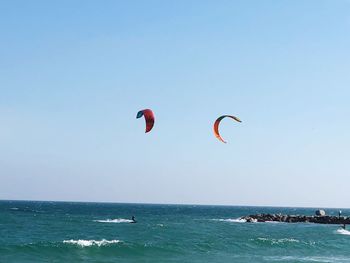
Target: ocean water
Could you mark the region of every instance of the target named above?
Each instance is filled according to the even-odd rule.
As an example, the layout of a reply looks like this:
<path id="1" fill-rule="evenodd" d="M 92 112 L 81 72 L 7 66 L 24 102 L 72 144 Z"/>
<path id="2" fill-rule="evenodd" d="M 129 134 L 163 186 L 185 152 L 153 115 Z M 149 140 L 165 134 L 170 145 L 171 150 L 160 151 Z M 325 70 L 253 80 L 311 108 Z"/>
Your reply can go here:
<path id="1" fill-rule="evenodd" d="M 350 232 L 341 229 L 335 225 L 272 223 L 245 223 L 237 219 L 241 216 L 257 213 L 313 214 L 316 209 L 265 207 L 212 206 L 180 205 L 155 205 L 133 204 L 90 203 L 10 201 L 0 201 L 0 262 L 197 262 L 350 262 Z M 133 214 L 137 218 L 137 224 L 131 224 L 129 220 Z M 325 209 L 330 214 L 337 214 L 337 209 Z M 350 215 L 350 210 L 342 209 L 344 215 Z"/>

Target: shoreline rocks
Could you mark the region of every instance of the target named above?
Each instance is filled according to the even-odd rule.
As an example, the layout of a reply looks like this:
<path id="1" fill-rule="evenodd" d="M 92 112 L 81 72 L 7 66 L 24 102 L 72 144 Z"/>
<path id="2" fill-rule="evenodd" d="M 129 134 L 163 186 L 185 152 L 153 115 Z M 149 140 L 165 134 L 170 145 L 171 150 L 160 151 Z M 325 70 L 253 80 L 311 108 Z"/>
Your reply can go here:
<path id="1" fill-rule="evenodd" d="M 326 215 L 322 216 L 316 216 L 296 215 L 292 215 L 272 214 L 256 214 L 254 215 L 250 215 L 241 217 L 241 219 L 246 220 L 246 222 L 274 222 L 297 223 L 307 223 L 328 224 L 350 224 L 350 217 L 338 216 L 330 216 Z"/>
<path id="2" fill-rule="evenodd" d="M 315 212 L 316 216 L 325 216 L 326 214 L 326 212 L 324 210 L 320 209 L 321 210 L 316 210 Z"/>

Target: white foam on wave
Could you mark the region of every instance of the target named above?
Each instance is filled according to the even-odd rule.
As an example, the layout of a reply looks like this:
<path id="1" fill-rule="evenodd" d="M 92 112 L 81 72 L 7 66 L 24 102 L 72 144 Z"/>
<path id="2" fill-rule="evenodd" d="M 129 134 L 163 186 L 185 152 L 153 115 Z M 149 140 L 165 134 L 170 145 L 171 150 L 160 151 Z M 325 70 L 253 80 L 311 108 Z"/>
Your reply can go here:
<path id="1" fill-rule="evenodd" d="M 95 240 L 76 240 L 70 239 L 72 240 L 64 240 L 63 243 L 66 243 L 80 246 L 81 247 L 85 247 L 96 246 L 101 247 L 99 246 L 104 246 L 112 244 L 115 244 L 121 242 L 120 240 L 109 240 L 103 239 L 99 241 Z"/>
<path id="2" fill-rule="evenodd" d="M 295 262 L 325 262 L 323 263 L 330 262 L 337 262 L 342 263 L 349 262 L 349 258 L 343 257 L 331 257 L 311 256 L 303 257 L 291 256 L 268 256 L 270 257 L 265 257 L 266 260 L 271 261 L 275 261 L 282 262 L 280 261 Z"/>
<path id="3" fill-rule="evenodd" d="M 259 237 L 261 238 L 253 239 L 249 239 L 252 241 L 257 241 L 270 244 L 271 245 L 275 245 L 292 244 L 292 243 L 310 246 L 315 246 L 316 242 L 314 241 L 301 241 L 297 239 L 291 238 L 283 238 L 277 239 L 271 238 L 267 238 Z"/>
<path id="4" fill-rule="evenodd" d="M 226 222 L 241 223 L 243 223 L 248 222 L 244 219 L 240 218 L 236 218 L 234 219 L 212 219 L 213 221 Z"/>
<path id="5" fill-rule="evenodd" d="M 257 238 L 257 240 L 270 243 L 273 244 L 291 243 L 299 243 L 300 241 L 296 239 L 290 238 L 272 239 L 274 238 Z"/>
<path id="6" fill-rule="evenodd" d="M 338 234 L 345 235 L 350 235 L 350 231 L 349 231 L 345 229 L 341 229 L 343 228 L 336 230 L 337 235 Z"/>
<path id="7" fill-rule="evenodd" d="M 275 224 L 279 224 L 284 222 L 274 221 L 265 221 L 265 223 Z"/>
<path id="8" fill-rule="evenodd" d="M 13 210 L 19 210 L 19 208 L 15 207 L 13 207 L 9 209 Z"/>
<path id="9" fill-rule="evenodd" d="M 98 220 L 94 220 L 94 222 L 107 223 L 132 223 L 133 221 L 129 219 L 117 218 L 119 219 L 112 219 Z"/>

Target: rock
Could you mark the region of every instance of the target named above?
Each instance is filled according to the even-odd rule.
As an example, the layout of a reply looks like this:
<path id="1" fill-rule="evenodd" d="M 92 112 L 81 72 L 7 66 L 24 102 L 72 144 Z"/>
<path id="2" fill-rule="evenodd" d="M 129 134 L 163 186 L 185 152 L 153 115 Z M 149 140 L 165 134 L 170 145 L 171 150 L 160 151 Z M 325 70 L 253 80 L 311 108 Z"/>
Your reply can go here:
<path id="1" fill-rule="evenodd" d="M 257 219 L 251 218 L 253 217 L 248 217 L 247 219 L 246 217 L 246 222 L 253 223 L 257 222 Z"/>
<path id="2" fill-rule="evenodd" d="M 310 223 L 327 224 L 350 224 L 350 217 L 346 217 L 342 216 L 343 217 L 335 216 L 328 216 L 324 214 L 326 213 L 322 210 L 324 212 L 317 213 L 320 215 L 316 216 L 296 215 L 269 214 L 261 214 L 245 216 L 240 218 L 246 220 L 246 222 L 267 222 L 271 221 L 280 222 L 297 223 L 304 222 Z"/>
<path id="3" fill-rule="evenodd" d="M 325 216 L 326 214 L 326 212 L 324 210 L 320 209 L 321 210 L 316 210 L 315 213 L 317 216 Z"/>

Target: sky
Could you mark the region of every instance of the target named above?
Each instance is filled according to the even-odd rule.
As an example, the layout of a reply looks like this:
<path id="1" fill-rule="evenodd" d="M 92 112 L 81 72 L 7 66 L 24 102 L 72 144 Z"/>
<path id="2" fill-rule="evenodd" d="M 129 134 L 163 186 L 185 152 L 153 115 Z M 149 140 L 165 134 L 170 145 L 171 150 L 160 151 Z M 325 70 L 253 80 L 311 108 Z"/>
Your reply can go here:
<path id="1" fill-rule="evenodd" d="M 350 102 L 350 1 L 301 1 L 242 1 L 165 1 L 159 0 L 141 1 L 64 1 L 3 1 L 0 7 L 0 199 L 198 204 L 334 207 L 349 207 L 350 193 Z M 222 143 L 213 136 L 212 126 L 216 118 L 223 114 L 231 114 L 241 118 L 242 124 L 225 118 L 221 123 L 220 131 L 227 144 Z M 152 108 L 157 119 L 153 130 L 145 135 L 145 121 L 136 117 L 137 112 L 145 108 Z"/>

